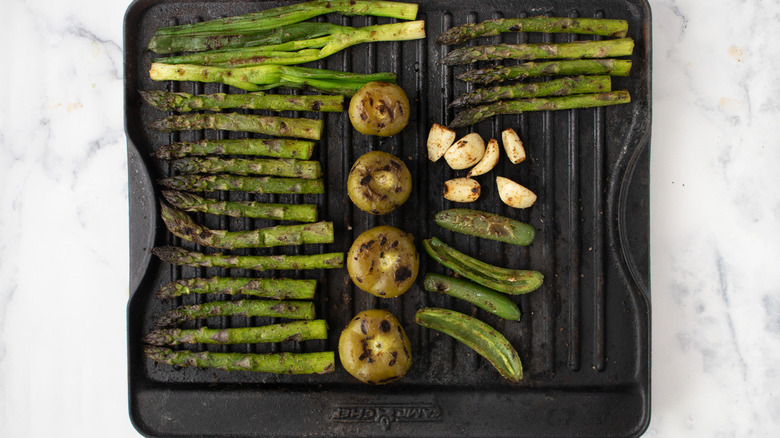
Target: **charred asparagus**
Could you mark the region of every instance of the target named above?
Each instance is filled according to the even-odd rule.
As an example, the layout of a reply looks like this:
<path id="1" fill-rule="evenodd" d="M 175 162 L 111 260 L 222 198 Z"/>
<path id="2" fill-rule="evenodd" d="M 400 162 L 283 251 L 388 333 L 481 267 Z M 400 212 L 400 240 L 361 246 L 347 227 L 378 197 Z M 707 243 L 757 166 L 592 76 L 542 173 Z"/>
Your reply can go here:
<path id="1" fill-rule="evenodd" d="M 313 204 L 293 204 L 263 203 L 251 201 L 222 201 L 201 197 L 187 192 L 163 190 L 161 195 L 173 206 L 184 211 L 199 212 L 236 217 L 244 217 L 304 222 L 315 222 L 317 218 L 317 207 Z"/>
<path id="2" fill-rule="evenodd" d="M 630 103 L 630 94 L 625 90 L 602 93 L 584 94 L 556 97 L 520 99 L 497 102 L 471 108 L 458 113 L 454 119 L 449 125 L 450 128 L 463 127 L 475 124 L 485 119 L 498 114 L 516 114 L 525 112 L 597 107 Z"/>
<path id="3" fill-rule="evenodd" d="M 196 224 L 189 215 L 182 211 L 171 207 L 165 203 L 161 202 L 161 215 L 166 226 L 171 233 L 183 239 L 205 246 L 224 249 L 256 248 L 304 244 L 331 243 L 334 239 L 333 223 L 324 221 L 311 224 L 293 225 L 281 225 L 273 227 L 242 231 L 213 230 L 201 225 Z"/>
<path id="4" fill-rule="evenodd" d="M 238 176 L 226 174 L 204 175 L 194 174 L 196 175 L 180 175 L 163 179 L 158 182 L 162 187 L 179 190 L 190 191 L 207 191 L 228 190 L 252 192 L 260 194 L 264 193 L 283 194 L 319 194 L 324 193 L 324 184 L 322 179 L 283 178 L 279 177 L 262 177 Z"/>
<path id="5" fill-rule="evenodd" d="M 157 362 L 184 367 L 216 368 L 228 371 L 247 371 L 289 374 L 321 374 L 333 372 L 335 368 L 335 355 L 333 351 L 309 353 L 248 354 L 236 353 L 213 353 L 208 351 L 196 352 L 185 350 L 174 351 L 168 348 L 152 346 L 145 346 L 144 351 L 147 357 Z"/>
<path id="6" fill-rule="evenodd" d="M 209 267 L 247 269 L 262 271 L 270 270 L 334 269 L 342 268 L 344 261 L 344 252 L 304 255 L 243 256 L 216 254 L 206 254 L 187 250 L 180 247 L 166 246 L 164 247 L 156 247 L 152 251 L 157 257 L 164 261 L 173 264 L 200 267 Z"/>
<path id="7" fill-rule="evenodd" d="M 202 278 L 182 279 L 169 283 L 161 288 L 156 295 L 159 299 L 168 299 L 190 294 L 205 294 L 248 295 L 264 298 L 281 299 L 312 299 L 315 293 L 316 285 L 316 280 L 310 279 L 266 278 L 250 278 L 215 277 L 211 278 Z"/>
<path id="8" fill-rule="evenodd" d="M 293 159 L 255 159 L 208 157 L 197 158 L 188 157 L 176 160 L 171 163 L 171 168 L 182 174 L 205 173 L 211 174 L 218 173 L 229 173 L 239 175 L 264 175 L 284 177 L 294 177 L 306 179 L 316 179 L 322 176 L 321 166 L 319 162 Z"/>
<path id="9" fill-rule="evenodd" d="M 556 33 L 568 33 L 598 35 L 612 37 L 625 37 L 628 29 L 628 23 L 624 20 L 589 18 L 547 17 L 541 17 L 515 18 L 507 18 L 488 20 L 477 23 L 469 23 L 451 28 L 442 33 L 436 38 L 435 43 L 441 45 L 451 45 L 463 43 L 473 38 L 492 36 L 507 32 L 533 32 Z"/>
<path id="10" fill-rule="evenodd" d="M 293 118 L 242 114 L 238 113 L 216 113 L 214 114 L 189 114 L 173 115 L 157 120 L 151 124 L 152 128 L 164 132 L 207 129 L 250 132 L 283 137 L 294 137 L 315 140 L 320 140 L 323 128 L 323 121 L 319 119 Z"/>
<path id="11" fill-rule="evenodd" d="M 276 317 L 292 319 L 304 319 L 309 320 L 314 319 L 315 311 L 314 304 L 310 301 L 253 300 L 240 300 L 238 301 L 213 301 L 200 304 L 180 306 L 165 313 L 156 321 L 156 325 L 160 327 L 174 326 L 192 320 L 226 316 L 259 317 Z"/>
<path id="12" fill-rule="evenodd" d="M 588 76 L 567 77 L 548 81 L 516 84 L 489 88 L 477 89 L 475 91 L 463 94 L 454 100 L 449 106 L 458 107 L 475 105 L 505 100 L 524 98 L 571 95 L 576 94 L 606 92 L 611 90 L 611 77 L 606 75 Z"/>
<path id="13" fill-rule="evenodd" d="M 566 43 L 513 44 L 485 45 L 459 48 L 448 53 L 440 62 L 445 65 L 456 65 L 488 60 L 517 59 L 522 60 L 548 59 L 608 58 L 632 55 L 634 41 L 630 38 L 621 38 L 608 40 L 595 41 L 585 40 Z"/>
<path id="14" fill-rule="evenodd" d="M 274 343 L 288 341 L 302 341 L 314 339 L 327 339 L 327 325 L 325 320 L 312 320 L 310 321 L 299 321 L 255 327 L 216 329 L 205 327 L 198 329 L 183 329 L 175 328 L 154 330 L 143 337 L 142 341 L 149 344 L 158 346 L 201 343 L 222 345 L 260 343 Z"/>
<path id="15" fill-rule="evenodd" d="M 344 110 L 344 96 L 330 95 L 282 95 L 257 92 L 242 94 L 232 94 L 222 93 L 194 95 L 189 93 L 154 90 L 139 91 L 144 100 L 159 110 L 166 111 L 186 112 L 202 110 L 216 111 L 236 108 L 245 109 L 283 111 L 302 111 L 339 112 Z"/>
<path id="16" fill-rule="evenodd" d="M 272 138 L 274 139 L 248 139 L 203 140 L 195 142 L 180 142 L 161 146 L 151 154 L 156 158 L 168 160 L 188 156 L 219 155 L 239 155 L 262 156 L 284 158 L 307 159 L 311 158 L 314 145 L 312 141 Z"/>

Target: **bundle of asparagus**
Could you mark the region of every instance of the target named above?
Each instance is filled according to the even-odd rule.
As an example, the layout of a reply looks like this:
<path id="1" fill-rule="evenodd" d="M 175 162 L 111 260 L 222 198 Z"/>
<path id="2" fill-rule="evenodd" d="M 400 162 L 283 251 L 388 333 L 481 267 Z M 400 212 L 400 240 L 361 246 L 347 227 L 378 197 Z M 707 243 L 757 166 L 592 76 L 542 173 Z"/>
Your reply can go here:
<path id="1" fill-rule="evenodd" d="M 631 60 L 614 58 L 632 55 L 634 40 L 626 37 L 628 26 L 625 20 L 549 17 L 531 17 L 490 20 L 454 27 L 442 33 L 436 40 L 436 44 L 459 44 L 474 38 L 497 35 L 504 32 L 557 32 L 618 37 L 614 39 L 577 41 L 566 43 L 477 45 L 451 50 L 440 62 L 445 65 L 457 65 L 489 60 L 517 59 L 528 62 L 514 66 L 497 66 L 472 70 L 458 75 L 458 79 L 477 84 L 482 84 L 547 76 L 561 75 L 567 77 L 525 84 L 521 83 L 478 89 L 460 96 L 451 103 L 451 107 L 475 106 L 457 114 L 449 126 L 453 128 L 472 125 L 498 114 L 514 114 L 531 111 L 583 108 L 630 103 L 630 96 L 626 90 L 612 91 L 611 76 L 627 76 L 631 66 Z"/>

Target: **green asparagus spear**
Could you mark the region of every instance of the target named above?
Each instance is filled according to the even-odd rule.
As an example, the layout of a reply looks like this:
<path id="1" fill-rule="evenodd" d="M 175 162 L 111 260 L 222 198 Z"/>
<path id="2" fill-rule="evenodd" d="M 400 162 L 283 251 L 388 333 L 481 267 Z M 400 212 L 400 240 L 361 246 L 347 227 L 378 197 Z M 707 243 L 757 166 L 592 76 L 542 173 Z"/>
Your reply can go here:
<path id="1" fill-rule="evenodd" d="M 230 328 L 222 329 L 212 329 L 205 327 L 198 329 L 183 329 L 175 328 L 154 330 L 143 337 L 142 342 L 153 345 L 159 346 L 202 343 L 222 345 L 260 343 L 275 343 L 287 341 L 302 341 L 314 339 L 327 339 L 327 325 L 325 320 L 312 320 L 310 321 L 299 321 L 255 327 Z"/>
<path id="2" fill-rule="evenodd" d="M 144 100 L 159 110 L 166 111 L 186 112 L 202 110 L 216 111 L 236 108 L 245 109 L 283 111 L 299 111 L 340 112 L 344 110 L 344 96 L 332 95 L 280 95 L 257 92 L 242 94 L 233 94 L 221 93 L 196 95 L 180 92 L 169 92 L 157 90 L 139 91 Z"/>
<path id="3" fill-rule="evenodd" d="M 508 294 L 522 294 L 530 292 L 540 287 L 543 281 L 543 276 L 540 272 L 527 270 L 517 270 L 493 266 L 466 255 L 448 246 L 436 237 L 422 241 L 424 248 L 429 255 L 439 263 L 449 268 L 459 275 L 491 289 Z"/>
<path id="4" fill-rule="evenodd" d="M 449 45 L 460 44 L 475 38 L 499 35 L 500 33 L 513 32 L 575 33 L 580 34 L 598 35 L 612 37 L 625 37 L 628 29 L 628 23 L 624 20 L 589 18 L 548 17 L 539 16 L 524 18 L 507 18 L 488 20 L 477 23 L 469 23 L 451 28 L 442 33 L 436 38 L 435 43 L 439 45 Z"/>
<path id="5" fill-rule="evenodd" d="M 310 353 L 249 354 L 237 353 L 215 353 L 207 351 L 197 352 L 182 350 L 175 351 L 167 348 L 151 346 L 145 346 L 144 351 L 147 357 L 157 362 L 183 367 L 215 368 L 230 371 L 243 371 L 264 372 L 286 374 L 319 374 L 330 373 L 335 370 L 335 353 L 331 351 Z"/>
<path id="6" fill-rule="evenodd" d="M 545 59 L 600 58 L 627 56 L 632 54 L 634 42 L 631 38 L 621 38 L 617 39 L 597 41 L 585 40 L 566 43 L 510 44 L 489 45 L 464 47 L 449 52 L 440 62 L 445 65 L 456 65 L 488 60 L 517 59 L 522 60 Z"/>
<path id="7" fill-rule="evenodd" d="M 214 82 L 229 85 L 248 91 L 261 91 L 280 87 L 308 89 L 325 93 L 353 96 L 365 83 L 374 81 L 395 83 L 396 75 L 392 73 L 361 74 L 329 70 L 279 65 L 263 65 L 252 67 L 239 67 L 231 68 L 193 65 L 189 64 L 166 64 L 153 62 L 149 72 L 151 80 L 164 81 L 170 80 L 179 81 Z"/>
<path id="8" fill-rule="evenodd" d="M 189 266 L 246 269 L 261 271 L 272 270 L 337 269 L 343 267 L 344 259 L 344 252 L 306 255 L 245 256 L 217 254 L 207 254 L 190 251 L 177 247 L 165 246 L 163 247 L 156 247 L 152 250 L 153 254 L 165 262 L 177 265 L 184 265 Z"/>
<path id="9" fill-rule="evenodd" d="M 257 159 L 212 157 L 197 158 L 192 157 L 177 159 L 171 163 L 171 167 L 181 174 L 204 173 L 228 173 L 240 175 L 264 175 L 284 177 L 296 177 L 306 179 L 316 179 L 322 176 L 321 166 L 319 162 L 293 159 Z"/>
<path id="10" fill-rule="evenodd" d="M 184 211 L 209 213 L 216 215 L 225 215 L 235 217 L 244 217 L 302 222 L 317 222 L 317 206 L 313 204 L 293 204 L 261 203 L 253 201 L 220 201 L 201 197 L 187 192 L 163 190 L 161 195 L 173 206 Z"/>
<path id="11" fill-rule="evenodd" d="M 346 15 L 369 15 L 394 18 L 405 20 L 412 20 L 417 16 L 418 4 L 382 1 L 346 0 L 316 0 L 303 3 L 282 6 L 275 8 L 242 15 L 204 21 L 197 23 L 164 27 L 157 30 L 157 35 L 237 35 L 256 32 L 265 29 L 273 29 L 289 24 L 301 22 L 320 15 L 337 12 Z"/>
<path id="12" fill-rule="evenodd" d="M 324 184 L 322 179 L 309 179 L 295 178 L 239 176 L 224 174 L 216 174 L 214 175 L 181 175 L 163 179 L 157 182 L 163 187 L 177 190 L 192 191 L 212 191 L 223 190 L 246 191 L 260 194 L 264 193 L 283 194 L 319 194 L 324 193 Z"/>
<path id="13" fill-rule="evenodd" d="M 598 107 L 630 103 L 629 91 L 624 90 L 603 93 L 583 94 L 555 97 L 511 100 L 492 103 L 467 109 L 457 114 L 453 121 L 449 124 L 450 128 L 464 127 L 475 124 L 490 117 L 500 114 L 518 114 L 523 112 L 557 110 Z"/>
<path id="14" fill-rule="evenodd" d="M 330 34 L 332 28 L 337 26 L 330 23 L 308 22 L 301 22 L 270 29 L 262 29 L 241 34 L 199 35 L 154 35 L 149 43 L 148 49 L 158 54 L 167 54 L 189 52 L 197 52 L 235 47 L 247 47 L 263 45 L 279 44 L 296 40 L 315 38 Z"/>
<path id="15" fill-rule="evenodd" d="M 521 317 L 521 313 L 517 305 L 504 295 L 480 285 L 463 280 L 434 273 L 429 273 L 425 275 L 424 283 L 425 291 L 443 293 L 471 303 L 481 308 L 502 318 L 510 320 L 519 320 Z"/>
<path id="16" fill-rule="evenodd" d="M 458 107 L 475 105 L 504 100 L 535 97 L 558 96 L 576 94 L 606 92 L 611 91 L 611 77 L 606 75 L 586 76 L 568 77 L 540 82 L 515 84 L 511 85 L 478 89 L 461 95 L 450 103 L 449 107 Z"/>
<path id="17" fill-rule="evenodd" d="M 152 128 L 164 132 L 207 129 L 250 132 L 285 137 L 293 137 L 316 140 L 320 139 L 323 128 L 323 121 L 319 119 L 291 118 L 270 116 L 251 115 L 236 113 L 217 113 L 215 114 L 186 114 L 169 116 L 151 123 Z"/>
<path id="18" fill-rule="evenodd" d="M 501 375 L 513 383 L 519 382 L 523 376 L 522 364 L 516 350 L 503 335 L 485 323 L 473 317 L 447 309 L 433 308 L 426 308 L 416 311 L 415 320 L 421 326 L 439 331 L 454 338 L 475 351 L 489 361 Z"/>
<path id="19" fill-rule="evenodd" d="M 156 322 L 156 326 L 163 327 L 174 326 L 192 320 L 228 316 L 255 317 L 276 317 L 292 319 L 302 319 L 309 320 L 314 319 L 315 311 L 313 302 L 309 301 L 256 300 L 240 300 L 238 301 L 213 301 L 200 304 L 179 306 L 161 315 Z"/>
<path id="20" fill-rule="evenodd" d="M 490 83 L 525 79 L 535 77 L 558 75 L 596 75 L 607 74 L 611 76 L 628 76 L 631 68 L 631 61 L 620 59 L 582 59 L 578 60 L 561 60 L 542 62 L 527 62 L 514 66 L 496 66 L 472 70 L 460 74 L 456 78 L 464 81 L 482 85 Z"/>
<path id="21" fill-rule="evenodd" d="M 486 239 L 495 240 L 520 245 L 530 245 L 535 235 L 535 229 L 528 224 L 492 213 L 470 209 L 456 208 L 441 211 L 435 214 L 434 219 L 439 226 L 449 230 Z"/>
<path id="22" fill-rule="evenodd" d="M 170 64 L 195 64 L 204 66 L 241 67 L 264 65 L 291 65 L 317 61 L 359 43 L 386 41 L 402 41 L 420 39 L 425 37 L 424 21 L 412 21 L 355 28 L 343 26 L 332 26 L 330 35 L 287 42 L 279 44 L 250 47 L 231 48 L 163 58 L 156 58 L 155 62 Z"/>
<path id="23" fill-rule="evenodd" d="M 284 139 L 275 138 L 269 139 L 248 139 L 203 140 L 195 142 L 180 142 L 161 146 L 151 154 L 154 158 L 167 160 L 189 156 L 216 155 L 239 155 L 262 156 L 284 158 L 307 159 L 311 158 L 314 146 L 314 142 L 304 140 Z"/>
<path id="24" fill-rule="evenodd" d="M 313 299 L 316 288 L 316 280 L 310 279 L 266 278 L 245 278 L 223 277 L 213 277 L 211 278 L 200 278 L 182 279 L 169 283 L 161 288 L 156 295 L 159 299 L 168 299 L 190 294 L 206 294 L 245 295 L 276 299 Z"/>
<path id="25" fill-rule="evenodd" d="M 288 245 L 315 244 L 333 243 L 334 238 L 333 223 L 324 221 L 311 224 L 293 225 L 282 225 L 266 228 L 244 231 L 213 230 L 195 223 L 189 215 L 182 211 L 171 207 L 165 203 L 161 202 L 161 215 L 166 226 L 171 233 L 183 239 L 204 246 L 223 249 L 258 248 Z"/>

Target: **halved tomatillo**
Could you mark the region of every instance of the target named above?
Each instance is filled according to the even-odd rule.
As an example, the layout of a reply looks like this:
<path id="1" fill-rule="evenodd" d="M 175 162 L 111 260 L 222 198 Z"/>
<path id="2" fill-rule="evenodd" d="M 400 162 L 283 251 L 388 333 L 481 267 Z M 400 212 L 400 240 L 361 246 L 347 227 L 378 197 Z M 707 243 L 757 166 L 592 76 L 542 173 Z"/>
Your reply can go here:
<path id="1" fill-rule="evenodd" d="M 389 226 L 378 226 L 362 233 L 355 239 L 347 255 L 347 269 L 351 279 L 360 289 L 382 298 L 391 298 L 401 295 L 409 289 L 416 279 L 419 269 L 419 256 L 414 245 L 413 236 L 397 228 Z"/>
<path id="2" fill-rule="evenodd" d="M 396 317 L 388 311 L 373 309 L 358 313 L 350 322 L 342 332 L 339 339 L 339 356 L 343 367 L 353 376 L 362 382 L 372 384 L 384 384 L 402 377 L 409 370 L 412 361 L 410 340 Z"/>
<path id="3" fill-rule="evenodd" d="M 365 154 L 357 159 L 350 171 L 347 183 L 347 191 L 350 198 L 355 205 L 362 210 L 377 215 L 385 214 L 394 210 L 405 202 L 410 195 L 412 182 L 410 172 L 402 160 L 391 154 L 380 151 L 373 151 Z"/>

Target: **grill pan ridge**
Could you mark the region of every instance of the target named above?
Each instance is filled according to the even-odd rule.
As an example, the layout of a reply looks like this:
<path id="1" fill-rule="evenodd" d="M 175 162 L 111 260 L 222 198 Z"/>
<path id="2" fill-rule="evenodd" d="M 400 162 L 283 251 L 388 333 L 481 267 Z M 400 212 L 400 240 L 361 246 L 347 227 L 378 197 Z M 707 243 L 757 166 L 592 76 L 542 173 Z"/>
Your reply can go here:
<path id="1" fill-rule="evenodd" d="M 225 85 L 150 81 L 148 71 L 152 55 L 143 49 L 158 27 L 246 13 L 286 4 L 278 1 L 135 0 L 125 15 L 125 118 L 128 146 L 130 221 L 130 298 L 128 304 L 128 366 L 130 418 L 139 432 L 150 437 L 336 436 L 469 437 L 516 436 L 640 436 L 649 423 L 650 369 L 649 201 L 651 41 L 650 9 L 645 0 L 547 1 L 468 0 L 463 2 L 421 1 L 418 18 L 426 21 L 426 40 L 359 44 L 309 66 L 362 73 L 395 72 L 412 105 L 410 124 L 401 134 L 385 139 L 357 134 L 344 113 L 281 113 L 285 116 L 323 118 L 325 129 L 312 157 L 323 164 L 325 195 L 252 195 L 222 192 L 218 199 L 317 204 L 320 218 L 334 222 L 335 243 L 230 252 L 234 254 L 307 254 L 346 251 L 359 233 L 378 225 L 393 225 L 413 234 L 421 256 L 420 276 L 409 292 L 395 299 L 379 299 L 354 288 L 345 270 L 256 272 L 237 269 L 173 267 L 151 256 L 153 246 L 174 245 L 205 252 L 215 252 L 171 236 L 159 219 L 159 192 L 153 181 L 173 174 L 166 164 L 148 156 L 158 146 L 177 141 L 252 137 L 248 134 L 219 131 L 160 133 L 149 129 L 150 122 L 167 115 L 142 103 L 137 90 L 158 89 L 195 93 L 240 92 Z M 453 78 L 466 67 L 445 67 L 437 62 L 451 47 L 433 45 L 434 37 L 451 26 L 493 18 L 537 15 L 626 19 L 635 43 L 632 72 L 629 78 L 613 78 L 613 89 L 629 89 L 633 102 L 623 106 L 494 117 L 457 133 L 478 132 L 487 140 L 510 126 L 520 134 L 530 158 L 517 166 L 503 158 L 492 172 L 479 178 L 484 191 L 478 202 L 467 206 L 509 216 L 532 224 L 538 232 L 532 246 L 520 247 L 459 235 L 434 225 L 433 213 L 458 206 L 441 198 L 443 181 L 465 174 L 426 159 L 425 142 L 431 123 L 447 124 L 455 116 L 447 103 L 471 87 Z M 199 351 L 260 353 L 336 350 L 339 332 L 357 312 L 371 308 L 387 309 L 398 317 L 412 340 L 414 364 L 404 379 L 379 388 L 358 383 L 339 366 L 332 375 L 296 376 L 170 367 L 145 359 L 140 340 L 162 313 L 178 305 L 239 298 L 227 296 L 185 297 L 162 301 L 153 296 L 168 281 L 198 276 L 226 276 L 311 278 L 318 281 L 315 303 L 317 317 L 328 320 L 329 339 L 264 345 L 196 346 Z M 421 240 L 433 236 L 488 263 L 542 271 L 546 281 L 539 291 L 513 298 L 523 312 L 522 320 L 510 323 L 448 296 L 424 292 L 421 281 L 426 272 L 448 272 L 422 252 Z M 414 324 L 414 312 L 425 306 L 449 308 L 478 317 L 503 332 L 520 353 L 526 377 L 518 384 L 506 383 L 487 361 L 453 339 Z M 386 216 L 372 216 L 354 208 L 344 189 L 349 168 L 356 158 L 371 150 L 382 150 L 403 158 L 413 177 L 412 195 L 404 205 Z M 492 180 L 497 174 L 521 181 L 540 196 L 534 208 L 516 211 L 500 202 Z M 566 42 L 591 38 L 577 34 L 504 34 L 467 43 Z M 194 220 L 211 228 L 242 230 L 274 225 L 273 221 L 193 214 Z M 222 328 L 282 322 L 273 318 L 218 317 L 187 326 Z M 315 20 L 354 26 L 390 23 L 392 19 L 331 14 Z"/>

